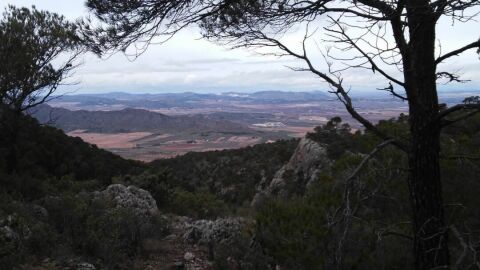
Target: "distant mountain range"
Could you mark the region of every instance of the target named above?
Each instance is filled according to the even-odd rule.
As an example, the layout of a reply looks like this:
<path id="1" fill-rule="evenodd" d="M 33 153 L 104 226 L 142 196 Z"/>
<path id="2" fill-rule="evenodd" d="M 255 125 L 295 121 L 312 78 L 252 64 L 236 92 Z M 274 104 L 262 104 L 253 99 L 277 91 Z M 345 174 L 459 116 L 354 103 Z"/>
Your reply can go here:
<path id="1" fill-rule="evenodd" d="M 89 94 L 69 95 L 59 96 L 54 98 L 54 102 L 73 103 L 83 106 L 103 106 L 122 105 L 126 107 L 153 109 L 172 107 L 195 107 L 195 104 L 208 101 L 223 102 L 239 102 L 247 104 L 260 104 L 267 103 L 276 104 L 321 101 L 332 99 L 326 93 L 318 91 L 308 92 L 295 92 L 273 91 L 260 91 L 262 92 L 244 93 L 231 92 L 219 94 L 203 94 L 190 92 L 180 93 L 142 94 L 132 94 L 120 92 L 116 92 L 99 94 Z"/>
<path id="2" fill-rule="evenodd" d="M 228 97 L 239 99 L 247 99 L 259 101 L 283 102 L 287 103 L 292 102 L 315 101 L 323 101 L 329 99 L 329 96 L 325 93 L 320 91 L 304 92 L 297 92 L 275 91 L 259 91 L 261 92 L 247 93 L 243 93 L 231 92 L 223 93 L 219 96 Z"/>
<path id="3" fill-rule="evenodd" d="M 194 107 L 198 103 L 202 103 L 207 101 L 224 102 L 239 102 L 247 104 L 283 104 L 307 102 L 325 101 L 329 100 L 336 101 L 335 97 L 323 91 L 298 92 L 284 91 L 261 91 L 252 93 L 236 92 L 227 92 L 218 94 L 186 92 L 180 93 L 137 94 L 121 92 L 116 92 L 93 94 L 63 95 L 54 97 L 53 102 L 74 103 L 80 106 L 102 106 L 123 105 L 127 107 L 151 109 L 174 107 Z M 465 97 L 473 95 L 479 95 L 480 91 L 475 91 L 440 91 L 439 94 L 443 102 L 457 102 Z M 360 91 L 352 93 L 352 99 L 364 99 L 368 100 L 373 99 L 392 99 L 391 95 L 382 91 Z"/>
<path id="4" fill-rule="evenodd" d="M 33 109 L 30 114 L 39 120 L 40 123 L 54 126 L 68 132 L 75 130 L 84 130 L 89 132 L 108 133 L 131 132 L 140 132 L 147 131 L 161 133 L 196 132 L 208 132 L 239 133 L 246 133 L 251 131 L 247 126 L 218 118 L 208 118 L 202 115 L 196 115 L 168 116 L 163 114 L 140 109 L 136 109 L 128 108 L 120 110 L 104 111 L 93 111 L 79 110 L 73 111 L 62 108 L 54 108 L 44 104 Z"/>

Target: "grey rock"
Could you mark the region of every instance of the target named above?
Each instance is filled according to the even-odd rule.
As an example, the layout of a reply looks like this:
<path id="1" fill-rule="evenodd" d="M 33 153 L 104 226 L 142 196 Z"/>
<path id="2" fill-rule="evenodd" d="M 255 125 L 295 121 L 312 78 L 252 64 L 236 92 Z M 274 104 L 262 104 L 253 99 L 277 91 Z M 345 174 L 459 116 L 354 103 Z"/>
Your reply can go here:
<path id="1" fill-rule="evenodd" d="M 23 240 L 28 240 L 32 235 L 30 228 L 21 221 L 16 214 L 15 214 L 4 217 L 0 217 L 0 255 L 4 255 L 9 254 L 16 251 L 21 245 Z"/>
<path id="2" fill-rule="evenodd" d="M 75 269 L 78 270 L 96 270 L 96 267 L 92 264 L 86 262 L 82 262 L 77 264 Z"/>
<path id="3" fill-rule="evenodd" d="M 4 227 L 0 227 L 0 233 L 6 241 L 18 241 L 20 238 L 19 234 L 12 229 L 11 227 L 7 226 L 2 226 Z"/>
<path id="4" fill-rule="evenodd" d="M 114 184 L 107 187 L 104 191 L 96 193 L 95 196 L 110 199 L 115 202 L 117 208 L 125 208 L 134 210 L 137 213 L 141 215 L 150 216 L 158 211 L 156 202 L 149 192 L 143 189 L 133 186 L 126 186 L 119 184 Z"/>
<path id="5" fill-rule="evenodd" d="M 241 234 L 245 223 L 243 219 L 239 218 L 225 218 L 227 219 L 207 220 L 198 220 L 191 223 L 187 223 L 185 226 L 185 232 L 183 236 L 184 241 L 191 243 L 209 244 L 212 243 L 228 243 L 232 242 L 235 238 Z"/>
<path id="6" fill-rule="evenodd" d="M 195 255 L 194 254 L 190 252 L 186 252 L 184 256 L 184 260 L 187 261 L 191 261 L 195 259 Z"/>

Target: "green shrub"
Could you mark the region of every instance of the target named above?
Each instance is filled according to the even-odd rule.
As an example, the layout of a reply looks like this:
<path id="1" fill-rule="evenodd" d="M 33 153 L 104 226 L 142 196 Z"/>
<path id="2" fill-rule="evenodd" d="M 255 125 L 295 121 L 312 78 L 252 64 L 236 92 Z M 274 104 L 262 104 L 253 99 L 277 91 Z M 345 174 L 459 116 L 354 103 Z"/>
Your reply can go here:
<path id="1" fill-rule="evenodd" d="M 214 256 L 213 261 L 213 265 L 214 269 L 222 270 L 225 269 L 262 270 L 272 269 L 271 264 L 273 263 L 272 259 L 263 252 L 261 246 L 256 244 L 252 245 L 253 233 L 253 229 L 247 228 L 243 232 L 237 235 L 227 243 L 225 242 L 218 243 L 212 247 Z"/>
<path id="2" fill-rule="evenodd" d="M 55 230 L 47 221 L 47 217 L 42 216 L 37 214 L 31 204 L 13 200 L 11 197 L 3 193 L 0 193 L 0 264 L 4 270 L 14 268 L 20 264 L 30 261 L 34 261 L 50 255 L 54 252 L 56 243 L 58 239 L 58 235 Z"/>
<path id="3" fill-rule="evenodd" d="M 159 216 L 143 216 L 133 210 L 125 208 L 116 208 L 113 202 L 105 199 L 97 198 L 91 193 L 81 193 L 76 195 L 67 195 L 56 197 L 52 197 L 45 201 L 45 205 L 50 213 L 50 222 L 56 227 L 58 232 L 61 233 L 63 240 L 70 243 L 75 253 L 90 256 L 101 259 L 106 266 L 113 268 L 120 264 L 127 265 L 132 257 L 137 255 L 141 252 L 142 242 L 147 238 L 161 238 L 166 232 L 166 221 Z"/>
<path id="4" fill-rule="evenodd" d="M 256 228 L 256 232 L 257 240 L 266 251 L 268 255 L 272 256 L 276 262 L 288 269 L 324 269 L 326 250 L 328 231 L 325 225 L 325 212 L 320 209 L 314 204 L 309 203 L 301 199 L 296 199 L 289 202 L 273 201 L 267 202 L 258 213 L 256 219 L 257 223 Z"/>
<path id="5" fill-rule="evenodd" d="M 204 191 L 196 192 L 192 192 L 186 191 L 178 188 L 173 191 L 172 195 L 172 199 L 170 203 L 169 208 L 171 212 L 179 215 L 183 215 L 196 218 L 204 218 L 209 219 L 218 217 L 226 214 L 228 210 L 227 205 L 222 201 L 217 199 L 215 195 Z"/>
<path id="6" fill-rule="evenodd" d="M 88 218 L 86 224 L 86 247 L 88 253 L 102 259 L 105 264 L 112 266 L 117 263 L 124 261 L 138 253 L 141 239 L 145 237 L 149 224 L 145 224 L 143 219 L 141 219 L 132 212 L 127 209 L 112 209 L 103 213 L 99 216 L 91 215 Z"/>

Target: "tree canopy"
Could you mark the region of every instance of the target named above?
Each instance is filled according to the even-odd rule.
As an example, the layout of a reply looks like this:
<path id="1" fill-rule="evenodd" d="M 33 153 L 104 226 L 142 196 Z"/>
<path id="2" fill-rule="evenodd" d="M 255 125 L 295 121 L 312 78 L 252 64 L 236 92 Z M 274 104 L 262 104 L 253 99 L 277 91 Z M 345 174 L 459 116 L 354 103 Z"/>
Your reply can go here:
<path id="1" fill-rule="evenodd" d="M 12 6 L 8 6 L 3 14 L 0 24 L 0 76 L 0 99 L 2 104 L 13 110 L 24 111 L 46 101 L 58 87 L 71 73 L 76 65 L 75 61 L 82 50 L 82 41 L 78 34 L 78 28 L 76 24 L 68 21 L 62 16 L 57 14 L 38 10 L 34 7 L 30 8 L 19 8 Z"/>

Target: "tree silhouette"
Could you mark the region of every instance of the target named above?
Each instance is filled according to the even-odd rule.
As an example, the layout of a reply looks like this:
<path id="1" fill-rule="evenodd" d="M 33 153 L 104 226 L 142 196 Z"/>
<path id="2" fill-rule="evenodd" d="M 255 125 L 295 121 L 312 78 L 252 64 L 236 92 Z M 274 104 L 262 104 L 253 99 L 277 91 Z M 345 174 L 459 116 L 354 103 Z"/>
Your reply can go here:
<path id="1" fill-rule="evenodd" d="M 379 149 L 391 144 L 408 154 L 409 166 L 408 184 L 412 209 L 414 243 L 415 269 L 446 269 L 450 267 L 448 241 L 449 227 L 445 222 L 439 161 L 440 146 L 439 139 L 442 128 L 462 119 L 468 118 L 480 110 L 478 99 L 472 98 L 465 102 L 445 109 L 438 102 L 437 84 L 441 79 L 450 82 L 461 82 L 459 76 L 442 63 L 469 50 L 480 48 L 480 40 L 475 40 L 452 51 L 436 55 L 436 51 L 440 46 L 436 39 L 437 25 L 441 18 L 449 18 L 457 25 L 473 20 L 480 2 L 476 0 L 345 0 L 320 0 L 314 1 L 292 0 L 180 0 L 176 1 L 156 0 L 116 1 L 106 0 L 88 0 L 87 5 L 101 22 L 96 28 L 87 22 L 84 30 L 92 43 L 92 50 L 98 53 L 126 49 L 134 44 L 137 54 L 143 52 L 155 37 L 163 37 L 162 42 L 189 25 L 197 25 L 205 38 L 233 47 L 261 48 L 263 54 L 294 57 L 305 64 L 301 67 L 291 67 L 296 71 L 308 71 L 327 83 L 349 113 L 368 130 L 384 140 Z M 388 86 L 381 89 L 408 103 L 410 133 L 408 138 L 396 138 L 378 129 L 356 110 L 351 98 L 342 73 L 350 69 L 367 69 L 384 78 Z M 319 49 L 326 65 L 322 69 L 311 52 L 311 40 L 318 31 L 327 36 L 321 41 L 330 45 L 324 50 Z M 293 48 L 282 41 L 282 35 L 294 27 L 305 27 L 302 45 Z M 328 21 L 329 25 L 320 28 L 319 23 Z M 266 52 L 264 48 L 273 50 Z"/>
<path id="2" fill-rule="evenodd" d="M 18 119 L 21 113 L 47 101 L 56 90 L 60 84 L 71 72 L 75 67 L 74 63 L 81 51 L 81 40 L 77 33 L 78 27 L 74 24 L 66 21 L 63 17 L 56 14 L 38 10 L 34 7 L 30 8 L 17 8 L 13 6 L 7 6 L 0 23 L 0 123 L 4 136 L 8 137 L 9 152 L 8 165 L 10 172 L 14 171 L 16 166 L 16 142 L 18 130 Z"/>

